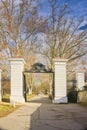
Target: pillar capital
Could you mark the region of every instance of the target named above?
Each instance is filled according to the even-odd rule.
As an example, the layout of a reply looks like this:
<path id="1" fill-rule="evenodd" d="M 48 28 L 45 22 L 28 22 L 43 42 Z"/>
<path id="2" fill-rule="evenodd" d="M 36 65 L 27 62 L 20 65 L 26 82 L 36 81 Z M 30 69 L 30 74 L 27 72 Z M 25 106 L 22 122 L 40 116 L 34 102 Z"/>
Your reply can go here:
<path id="1" fill-rule="evenodd" d="M 68 60 L 68 59 L 56 58 L 54 58 L 53 61 L 56 62 L 67 62 Z"/>
<path id="2" fill-rule="evenodd" d="M 53 58 L 54 64 L 55 65 L 56 64 L 63 65 L 67 63 L 68 59 L 63 59 L 55 58 L 54 60 Z"/>
<path id="3" fill-rule="evenodd" d="M 85 73 L 87 71 L 79 69 L 74 72 L 78 73 Z"/>
<path id="4" fill-rule="evenodd" d="M 25 64 L 25 60 L 22 58 L 9 58 L 9 61 L 12 62 L 18 62 L 16 61 L 21 62 Z"/>

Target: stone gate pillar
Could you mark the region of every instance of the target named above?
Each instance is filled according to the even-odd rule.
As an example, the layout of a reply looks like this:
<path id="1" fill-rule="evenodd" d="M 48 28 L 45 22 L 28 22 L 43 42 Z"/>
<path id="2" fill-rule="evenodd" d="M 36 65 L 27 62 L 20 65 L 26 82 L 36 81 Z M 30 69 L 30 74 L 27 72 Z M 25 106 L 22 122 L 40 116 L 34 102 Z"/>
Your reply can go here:
<path id="1" fill-rule="evenodd" d="M 24 63 L 25 63 L 23 58 L 10 58 L 9 61 L 10 61 L 11 69 L 11 91 L 10 102 L 18 102 L 22 103 L 25 102 L 23 88 L 23 77 Z"/>
<path id="2" fill-rule="evenodd" d="M 77 85 L 77 90 L 82 90 L 84 85 L 85 85 L 85 76 L 84 71 L 77 71 L 76 75 Z"/>
<path id="3" fill-rule="evenodd" d="M 2 70 L 0 68 L 0 101 L 2 101 L 2 91 L 1 80 L 1 74 Z"/>
<path id="4" fill-rule="evenodd" d="M 53 103 L 67 103 L 67 88 L 66 81 L 67 83 L 66 76 L 66 62 L 69 60 L 65 59 L 54 59 L 55 74 L 54 79 L 54 98 Z"/>

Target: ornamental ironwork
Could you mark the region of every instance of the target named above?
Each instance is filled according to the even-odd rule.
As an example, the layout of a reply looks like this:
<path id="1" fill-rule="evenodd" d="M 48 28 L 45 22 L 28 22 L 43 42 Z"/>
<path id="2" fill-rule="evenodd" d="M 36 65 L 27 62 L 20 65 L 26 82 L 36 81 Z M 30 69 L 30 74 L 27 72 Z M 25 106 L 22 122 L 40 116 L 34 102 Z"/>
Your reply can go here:
<path id="1" fill-rule="evenodd" d="M 46 66 L 41 63 L 37 62 L 38 63 L 33 64 L 29 70 L 27 70 L 25 71 L 32 72 L 32 73 L 39 72 L 37 73 L 42 72 L 47 73 L 52 72 L 52 69 L 48 68 L 46 68 Z"/>

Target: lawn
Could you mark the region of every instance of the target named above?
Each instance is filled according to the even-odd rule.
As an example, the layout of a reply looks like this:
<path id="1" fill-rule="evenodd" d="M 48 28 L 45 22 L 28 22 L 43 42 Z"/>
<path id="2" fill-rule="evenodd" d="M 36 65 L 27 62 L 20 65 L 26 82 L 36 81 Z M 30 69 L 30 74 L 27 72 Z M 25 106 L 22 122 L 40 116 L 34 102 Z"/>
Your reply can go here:
<path id="1" fill-rule="evenodd" d="M 19 108 L 21 105 L 17 105 L 14 107 L 10 105 L 10 95 L 9 94 L 5 94 L 4 96 L 3 94 L 3 98 L 2 101 L 4 101 L 0 103 L 0 117 L 2 117 L 6 116 L 11 113 L 15 110 Z M 32 94 L 30 94 L 32 95 L 27 95 L 27 98 L 28 100 L 36 95 Z"/>
<path id="2" fill-rule="evenodd" d="M 10 95 L 8 94 L 4 94 L 2 100 L 2 102 L 0 104 L 0 117 L 2 117 L 6 116 L 11 113 L 15 110 L 21 106 L 22 105 L 16 105 L 15 107 L 11 106 L 10 101 Z"/>
<path id="3" fill-rule="evenodd" d="M 2 101 L 5 102 L 10 102 L 10 94 L 4 94 L 2 98 Z"/>
<path id="4" fill-rule="evenodd" d="M 86 106 L 87 108 L 87 102 L 80 102 L 79 105 L 84 106 Z"/>
<path id="5" fill-rule="evenodd" d="M 13 107 L 9 104 L 5 103 L 1 103 L 0 106 L 0 117 L 2 117 L 6 116 L 12 112 L 20 107 L 20 105 L 18 105 L 14 107 Z"/>
<path id="6" fill-rule="evenodd" d="M 27 94 L 26 99 L 27 97 L 27 101 L 28 100 L 36 96 L 35 94 Z"/>
<path id="7" fill-rule="evenodd" d="M 2 117 L 6 116 L 11 113 L 15 110 L 19 108 L 21 105 L 19 105 L 19 104 L 14 107 L 10 105 L 10 95 L 8 94 L 4 94 L 3 97 L 2 101 L 4 101 L 0 103 L 0 117 Z M 27 93 L 27 98 L 28 100 L 33 97 L 36 95 L 34 94 L 32 94 L 28 95 Z"/>

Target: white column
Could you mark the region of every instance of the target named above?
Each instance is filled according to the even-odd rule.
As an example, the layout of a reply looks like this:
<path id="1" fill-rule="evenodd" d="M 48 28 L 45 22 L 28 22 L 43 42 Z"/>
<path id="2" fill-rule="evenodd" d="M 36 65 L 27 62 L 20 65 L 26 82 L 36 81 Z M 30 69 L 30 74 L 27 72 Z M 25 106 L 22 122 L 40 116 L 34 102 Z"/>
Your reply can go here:
<path id="1" fill-rule="evenodd" d="M 76 75 L 77 85 L 77 90 L 82 90 L 84 85 L 85 85 L 85 76 L 84 71 L 77 71 Z"/>
<path id="2" fill-rule="evenodd" d="M 10 102 L 18 102 L 22 103 L 25 102 L 23 88 L 23 77 L 24 63 L 25 63 L 23 58 L 12 58 L 10 59 L 9 59 L 11 66 L 11 91 Z"/>
<path id="3" fill-rule="evenodd" d="M 54 59 L 55 74 L 54 81 L 54 98 L 53 102 L 56 103 L 67 103 L 67 86 L 66 81 L 67 83 L 66 76 L 66 62 L 69 60 L 65 59 Z"/>
<path id="4" fill-rule="evenodd" d="M 2 100 L 2 91 L 1 80 L 1 74 L 2 70 L 0 68 L 0 103 Z"/>

